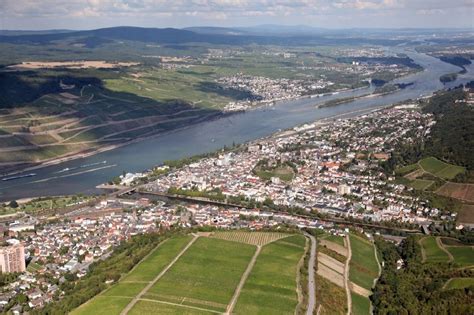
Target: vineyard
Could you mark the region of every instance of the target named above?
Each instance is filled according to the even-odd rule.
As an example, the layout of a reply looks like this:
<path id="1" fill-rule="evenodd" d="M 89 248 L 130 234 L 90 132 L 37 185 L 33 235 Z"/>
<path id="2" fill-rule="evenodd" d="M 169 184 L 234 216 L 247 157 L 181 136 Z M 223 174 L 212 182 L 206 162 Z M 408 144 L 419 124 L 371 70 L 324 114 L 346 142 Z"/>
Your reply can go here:
<path id="1" fill-rule="evenodd" d="M 216 238 L 237 242 L 253 245 L 258 245 L 262 246 L 280 239 L 290 236 L 289 234 L 274 232 L 260 232 L 238 231 L 220 231 L 212 234 L 211 237 Z"/>

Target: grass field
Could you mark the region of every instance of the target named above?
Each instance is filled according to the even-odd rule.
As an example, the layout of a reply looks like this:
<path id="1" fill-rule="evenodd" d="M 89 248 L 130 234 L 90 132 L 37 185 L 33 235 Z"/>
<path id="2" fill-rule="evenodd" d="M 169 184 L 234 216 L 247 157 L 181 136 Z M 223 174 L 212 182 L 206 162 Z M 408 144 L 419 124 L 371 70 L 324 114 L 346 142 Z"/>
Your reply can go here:
<path id="1" fill-rule="evenodd" d="M 346 295 L 344 289 L 334 284 L 322 277 L 316 274 L 317 294 L 317 300 L 321 305 L 321 314 L 326 315 L 341 315 L 346 314 L 347 310 L 347 300 Z"/>
<path id="2" fill-rule="evenodd" d="M 465 172 L 465 168 L 458 166 L 446 163 L 437 159 L 433 157 L 429 157 L 424 159 L 423 159 L 418 162 L 423 169 L 425 171 L 443 179 L 448 179 L 446 180 L 453 179 L 457 175 L 461 173 Z"/>
<path id="3" fill-rule="evenodd" d="M 361 296 L 352 292 L 351 294 L 352 302 L 352 314 L 355 315 L 369 315 L 370 313 L 370 303 L 369 299 L 363 296 Z"/>
<path id="4" fill-rule="evenodd" d="M 396 169 L 395 172 L 398 175 L 403 176 L 418 169 L 419 166 L 416 164 L 412 164 L 402 167 Z"/>
<path id="5" fill-rule="evenodd" d="M 133 298 L 139 292 L 148 284 L 144 281 L 149 281 L 165 267 L 179 252 L 191 240 L 191 236 L 180 236 L 171 238 L 160 245 L 145 259 L 139 264 L 126 276 L 120 280 L 118 284 L 112 286 L 107 290 L 102 293 L 73 311 L 72 314 L 78 315 L 99 314 L 113 315 L 114 314 L 120 314 L 120 312 Z"/>
<path id="6" fill-rule="evenodd" d="M 172 238 L 168 240 L 155 250 L 151 255 L 128 274 L 123 278 L 123 281 L 130 282 L 137 282 L 144 281 L 148 282 L 152 280 L 156 275 L 158 270 L 162 270 L 176 255 L 179 252 L 191 241 L 192 237 L 188 235 L 186 236 Z"/>
<path id="7" fill-rule="evenodd" d="M 445 246 L 445 247 L 451 254 L 454 258 L 454 262 L 462 266 L 474 266 L 474 248 L 471 246 Z"/>
<path id="8" fill-rule="evenodd" d="M 270 170 L 256 170 L 256 175 L 260 177 L 261 179 L 265 180 L 269 180 L 273 177 L 276 177 L 281 179 L 282 181 L 289 182 L 294 178 L 294 174 L 293 170 L 289 167 L 277 167 L 277 168 Z"/>
<path id="9" fill-rule="evenodd" d="M 439 247 L 436 241 L 436 237 L 432 236 L 427 236 L 420 240 L 420 244 L 424 253 L 426 257 L 426 262 L 447 262 L 449 259 L 448 255 L 440 248 Z"/>
<path id="10" fill-rule="evenodd" d="M 241 277 L 256 249 L 255 247 L 250 245 L 218 239 L 204 238 L 198 239 L 175 264 L 150 290 L 146 292 L 144 298 L 183 304 L 221 311 L 225 310 L 239 282 Z"/>
<path id="11" fill-rule="evenodd" d="M 446 290 L 453 289 L 461 289 L 466 288 L 472 286 L 474 286 L 474 278 L 453 278 L 447 281 L 445 288 Z"/>
<path id="12" fill-rule="evenodd" d="M 352 253 L 350 264 L 350 273 L 349 277 L 351 281 L 368 290 L 372 288 L 374 279 L 378 277 L 378 265 L 375 259 L 374 247 L 370 242 L 357 236 L 350 234 L 350 238 Z"/>
<path id="13" fill-rule="evenodd" d="M 196 308 L 187 307 L 179 306 L 171 304 L 167 304 L 163 302 L 143 300 L 140 300 L 128 314 L 133 315 L 156 314 L 165 314 L 172 315 L 170 314 L 183 315 L 200 315 L 217 314 L 221 314 L 218 312 L 213 312 Z"/>
<path id="14" fill-rule="evenodd" d="M 302 235 L 293 235 L 289 234 L 239 231 L 223 231 L 215 234 L 211 237 L 200 236 L 151 287 L 133 306 L 128 314 L 212 314 L 225 312 L 241 278 L 257 248 L 254 243 L 263 244 L 262 249 L 237 300 L 234 310 L 235 314 L 265 313 L 278 314 L 293 314 L 298 302 L 296 277 L 298 264 L 304 252 L 306 240 Z M 128 274 L 120 279 L 120 281 L 72 312 L 73 315 L 92 314 L 117 315 L 149 284 L 157 277 L 190 242 L 193 237 L 189 235 L 173 237 L 165 241 L 152 252 Z"/>
<path id="15" fill-rule="evenodd" d="M 295 244 L 304 244 L 304 237 L 300 235 L 295 235 L 269 244 L 263 247 L 255 265 L 248 278 L 241 292 L 234 310 L 234 314 L 293 314 L 298 303 L 296 289 L 296 280 L 297 266 L 300 259 L 304 252 L 304 245 L 300 246 Z"/>
<path id="16" fill-rule="evenodd" d="M 426 189 L 434 183 L 434 181 L 430 180 L 419 179 L 415 179 L 409 183 L 409 186 L 417 190 L 424 190 Z"/>
<path id="17" fill-rule="evenodd" d="M 339 245 L 344 246 L 345 246 L 344 242 L 344 238 L 341 236 L 329 234 L 327 234 L 327 235 L 319 237 L 320 239 L 324 239 L 328 241 L 333 242 Z"/>

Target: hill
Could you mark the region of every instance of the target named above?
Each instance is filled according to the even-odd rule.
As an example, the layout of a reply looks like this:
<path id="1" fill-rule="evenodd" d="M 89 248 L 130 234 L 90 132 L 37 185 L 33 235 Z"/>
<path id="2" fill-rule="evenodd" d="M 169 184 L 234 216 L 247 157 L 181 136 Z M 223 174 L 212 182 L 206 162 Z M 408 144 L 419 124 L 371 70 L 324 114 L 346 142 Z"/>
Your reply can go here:
<path id="1" fill-rule="evenodd" d="M 126 310 L 133 314 L 183 314 L 204 314 L 221 313 L 235 309 L 236 314 L 255 313 L 289 314 L 294 312 L 299 300 L 296 291 L 298 264 L 305 250 L 305 240 L 304 236 L 278 233 L 246 232 L 237 232 L 218 232 L 212 237 L 193 235 L 179 236 L 173 237 L 163 242 L 129 273 L 121 278 L 119 282 L 110 286 L 102 293 L 73 311 L 72 315 L 91 314 L 119 314 Z"/>

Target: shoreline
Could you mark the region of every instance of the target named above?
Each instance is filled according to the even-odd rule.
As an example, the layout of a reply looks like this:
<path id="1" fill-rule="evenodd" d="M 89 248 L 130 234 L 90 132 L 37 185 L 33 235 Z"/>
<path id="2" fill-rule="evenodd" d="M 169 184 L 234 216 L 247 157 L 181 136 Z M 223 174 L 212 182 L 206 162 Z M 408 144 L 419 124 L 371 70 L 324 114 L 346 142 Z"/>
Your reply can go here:
<path id="1" fill-rule="evenodd" d="M 213 115 L 213 117 L 203 117 L 194 123 L 167 131 L 136 138 L 119 144 L 115 144 L 100 146 L 94 149 L 89 149 L 75 153 L 71 153 L 65 156 L 54 158 L 36 163 L 26 163 L 24 168 L 20 167 L 16 168 L 13 163 L 10 170 L 0 175 L 2 177 L 20 174 L 24 172 L 35 170 L 51 166 L 57 165 L 62 163 L 92 156 L 108 151 L 146 140 L 180 131 L 206 122 L 211 121 L 235 114 L 242 113 L 240 112 L 232 112 L 234 113 L 224 112 L 217 115 Z"/>
<path id="2" fill-rule="evenodd" d="M 321 96 L 332 95 L 336 95 L 345 92 L 353 92 L 364 89 L 370 89 L 370 86 L 366 87 L 360 87 L 353 89 L 345 89 L 329 93 L 308 95 L 299 96 L 294 98 L 278 100 L 267 102 L 261 102 L 257 105 L 245 110 L 229 111 L 223 111 L 216 116 L 205 119 L 201 119 L 187 126 L 177 128 L 167 131 L 161 132 L 127 141 L 123 143 L 100 146 L 94 149 L 86 149 L 86 150 L 74 153 L 70 153 L 63 156 L 53 158 L 39 162 L 23 163 L 16 167 L 14 163 L 0 167 L 0 169 L 5 167 L 6 171 L 0 173 L 0 177 L 12 176 L 26 172 L 60 164 L 66 162 L 88 157 L 135 143 L 165 135 L 192 127 L 206 122 L 211 121 L 225 117 L 243 113 L 267 107 L 272 107 L 276 105 L 280 102 L 288 102 L 297 101 L 303 99 L 318 99 L 320 94 Z M 342 102 L 339 106 L 347 102 Z"/>

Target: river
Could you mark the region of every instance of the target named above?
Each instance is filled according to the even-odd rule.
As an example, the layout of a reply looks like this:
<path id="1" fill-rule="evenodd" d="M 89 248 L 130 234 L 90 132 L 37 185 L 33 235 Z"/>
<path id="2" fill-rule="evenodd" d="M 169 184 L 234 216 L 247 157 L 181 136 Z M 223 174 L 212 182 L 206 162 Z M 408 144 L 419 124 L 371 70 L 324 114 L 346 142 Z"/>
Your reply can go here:
<path id="1" fill-rule="evenodd" d="M 241 143 L 267 136 L 275 132 L 301 124 L 334 116 L 349 117 L 383 106 L 428 95 L 438 90 L 458 85 L 474 79 L 474 65 L 470 65 L 466 74 L 458 76 L 457 80 L 444 86 L 439 80 L 440 75 L 448 73 L 457 72 L 461 69 L 438 59 L 403 48 L 394 48 L 406 54 L 426 70 L 394 81 L 392 83 L 415 83 L 407 88 L 391 94 L 377 97 L 360 99 L 336 106 L 324 108 L 316 108 L 316 104 L 321 104 L 331 99 L 362 95 L 371 92 L 373 88 L 362 89 L 316 98 L 306 98 L 290 101 L 282 101 L 271 107 L 264 107 L 212 121 L 208 121 L 166 134 L 161 135 L 88 157 L 65 162 L 32 171 L 36 176 L 7 181 L 0 181 L 0 201 L 5 201 L 30 197 L 73 194 L 82 193 L 89 194 L 102 192 L 94 187 L 126 171 L 135 172 L 148 169 L 166 160 L 176 159 L 212 151 L 234 142 Z"/>

